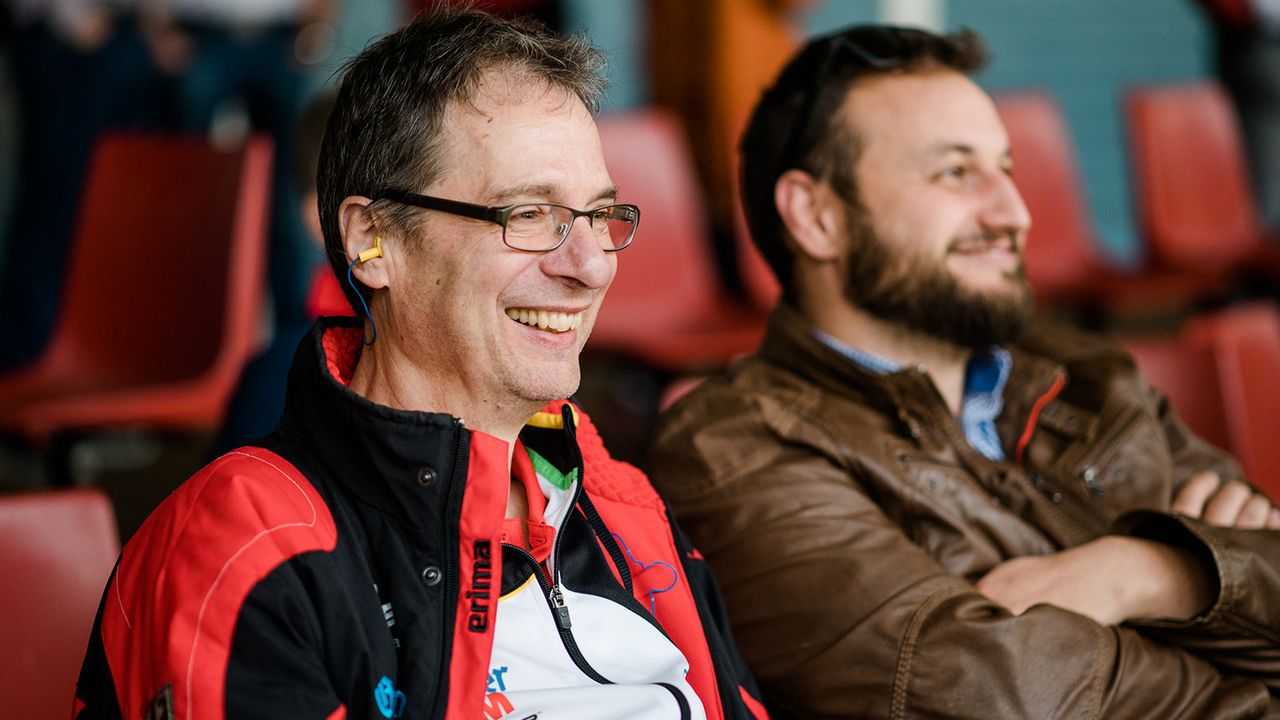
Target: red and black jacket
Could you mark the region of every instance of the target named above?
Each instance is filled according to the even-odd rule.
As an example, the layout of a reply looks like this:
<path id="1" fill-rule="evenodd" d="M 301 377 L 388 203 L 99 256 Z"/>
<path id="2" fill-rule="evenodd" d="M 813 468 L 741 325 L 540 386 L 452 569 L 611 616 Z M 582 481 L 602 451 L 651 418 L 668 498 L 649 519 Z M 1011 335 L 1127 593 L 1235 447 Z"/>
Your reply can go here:
<path id="1" fill-rule="evenodd" d="M 106 589 L 77 687 L 76 718 L 483 718 L 499 584 L 487 580 L 504 577 L 500 541 L 510 479 L 506 444 L 443 414 L 399 411 L 374 404 L 346 388 L 360 345 L 360 330 L 354 320 L 323 319 L 301 346 L 290 371 L 285 414 L 276 430 L 259 444 L 225 454 L 191 478 L 156 510 L 125 548 Z M 575 542 L 577 582 L 595 584 L 616 595 L 624 587 L 637 612 L 648 614 L 654 591 L 641 570 L 631 572 L 613 537 L 623 538 L 631 555 L 678 567 L 677 585 L 656 600 L 653 619 L 686 656 L 690 667 L 687 677 L 711 718 L 765 718 L 756 687 L 730 637 L 718 591 L 706 565 L 675 525 L 670 511 L 638 469 L 610 458 L 589 419 L 558 401 L 545 409 L 564 416 L 562 429 L 526 428 L 520 440 L 557 464 L 581 468 L 583 493 L 564 529 Z"/>

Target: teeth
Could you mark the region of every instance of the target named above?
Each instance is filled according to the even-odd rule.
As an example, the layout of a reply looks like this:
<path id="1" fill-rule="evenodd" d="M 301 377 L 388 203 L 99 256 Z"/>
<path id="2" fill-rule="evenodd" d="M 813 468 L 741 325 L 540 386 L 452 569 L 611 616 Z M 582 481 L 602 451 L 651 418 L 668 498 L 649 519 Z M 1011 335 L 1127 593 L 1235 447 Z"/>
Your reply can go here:
<path id="1" fill-rule="evenodd" d="M 526 309 L 508 308 L 505 312 L 509 318 L 518 322 L 550 332 L 561 333 L 576 329 L 580 326 L 582 317 L 581 313 L 570 313 L 551 311 Z"/>

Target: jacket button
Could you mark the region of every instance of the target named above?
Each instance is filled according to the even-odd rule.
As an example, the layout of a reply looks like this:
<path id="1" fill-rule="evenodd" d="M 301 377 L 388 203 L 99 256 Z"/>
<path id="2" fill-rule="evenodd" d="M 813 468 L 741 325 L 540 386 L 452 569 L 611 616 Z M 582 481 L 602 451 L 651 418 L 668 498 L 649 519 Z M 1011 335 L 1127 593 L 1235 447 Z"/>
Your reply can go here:
<path id="1" fill-rule="evenodd" d="M 436 472 L 431 466 L 424 466 L 418 470 L 417 480 L 419 485 L 425 487 L 432 487 L 435 483 L 438 477 Z"/>
<path id="2" fill-rule="evenodd" d="M 1063 498 L 1061 493 L 1058 492 L 1054 492 L 1051 497 L 1051 501 L 1055 504 L 1060 504 Z"/>
<path id="3" fill-rule="evenodd" d="M 428 586 L 432 586 L 436 585 L 442 580 L 443 574 L 441 570 L 435 566 L 428 566 L 421 572 L 421 577 L 424 583 Z"/>

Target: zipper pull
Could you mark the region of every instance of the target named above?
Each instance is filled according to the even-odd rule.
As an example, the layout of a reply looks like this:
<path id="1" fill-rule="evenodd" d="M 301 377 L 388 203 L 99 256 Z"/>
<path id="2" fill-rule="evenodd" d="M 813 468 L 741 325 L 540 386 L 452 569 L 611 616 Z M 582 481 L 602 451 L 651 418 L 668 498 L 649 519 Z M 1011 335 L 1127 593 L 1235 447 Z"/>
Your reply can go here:
<path id="1" fill-rule="evenodd" d="M 550 599 L 554 608 L 557 621 L 561 628 L 567 630 L 572 627 L 569 612 L 562 593 L 558 585 L 552 588 L 550 592 Z"/>

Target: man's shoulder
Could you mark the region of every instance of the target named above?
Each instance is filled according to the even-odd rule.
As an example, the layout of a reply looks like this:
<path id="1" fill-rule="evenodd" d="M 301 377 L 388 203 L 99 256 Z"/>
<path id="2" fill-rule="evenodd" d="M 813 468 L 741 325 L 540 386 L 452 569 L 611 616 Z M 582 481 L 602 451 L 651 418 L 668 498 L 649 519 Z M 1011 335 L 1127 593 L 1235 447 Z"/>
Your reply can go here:
<path id="1" fill-rule="evenodd" d="M 833 456 L 841 452 L 836 446 L 847 433 L 835 431 L 835 424 L 870 427 L 875 412 L 853 398 L 838 397 L 791 372 L 759 358 L 747 358 L 722 375 L 709 378 L 680 398 L 662 415 L 656 434 L 651 465 L 656 485 L 671 496 L 709 492 L 796 453 Z"/>
<path id="2" fill-rule="evenodd" d="M 1133 398 L 1134 402 L 1147 402 L 1146 385 L 1132 356 L 1115 338 L 1047 321 L 1037 321 L 1013 347 L 1016 369 L 1021 356 L 1025 367 L 1027 358 L 1033 358 L 1043 367 L 1059 367 L 1068 380 L 1068 389 L 1064 394 L 1083 407 L 1098 407 L 1119 395 Z M 1025 378 L 1027 373 L 1023 372 L 1015 376 Z"/>
<path id="3" fill-rule="evenodd" d="M 1132 357 L 1113 337 L 1069 326 L 1049 319 L 1038 319 L 1030 326 L 1025 334 L 1014 345 L 1014 349 L 1038 356 L 1069 367 L 1103 364 L 1132 368 Z"/>
<path id="4" fill-rule="evenodd" d="M 788 438 L 795 434 L 806 435 L 831 422 L 856 425 L 873 422 L 878 413 L 854 386 L 844 383 L 824 384 L 810 376 L 762 357 L 754 356 L 740 361 L 723 374 L 706 379 L 676 401 L 663 415 L 660 421 L 660 434 L 691 434 L 706 431 L 744 433 L 748 436 L 765 435 Z"/>
<path id="5" fill-rule="evenodd" d="M 807 412 L 820 398 L 822 389 L 790 369 L 757 355 L 740 360 L 723 373 L 706 378 L 678 397 L 662 417 L 662 425 L 689 423 L 700 424 L 730 419 L 759 419 Z"/>
<path id="6" fill-rule="evenodd" d="M 175 578 L 202 578 L 209 583 L 230 573 L 248 573 L 259 578 L 293 556 L 315 550 L 331 551 L 337 543 L 337 530 L 327 504 L 308 479 L 283 457 L 262 448 L 242 447 L 222 455 L 186 481 L 153 512 L 123 550 L 119 572 L 121 581 L 164 580 L 172 584 Z"/>
<path id="7" fill-rule="evenodd" d="M 152 514 L 125 547 L 106 592 L 98 621 L 102 646 L 125 702 L 154 697 L 155 688 L 182 681 L 185 693 L 221 693 L 230 649 L 249 597 L 269 577 L 284 577 L 275 571 L 305 552 L 333 550 L 337 537 L 333 519 L 317 490 L 283 458 L 262 448 L 243 448 L 229 452 L 206 466 L 170 495 Z"/>

